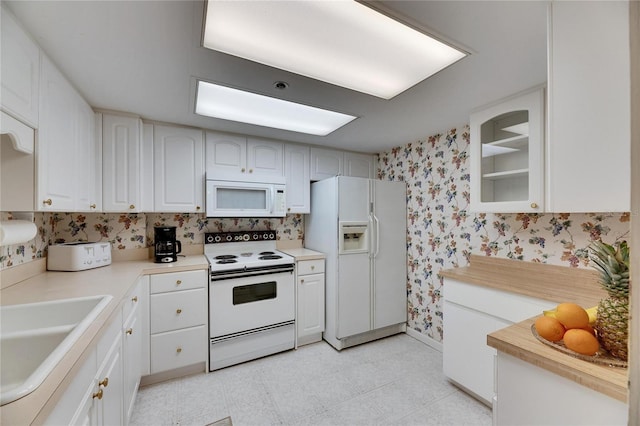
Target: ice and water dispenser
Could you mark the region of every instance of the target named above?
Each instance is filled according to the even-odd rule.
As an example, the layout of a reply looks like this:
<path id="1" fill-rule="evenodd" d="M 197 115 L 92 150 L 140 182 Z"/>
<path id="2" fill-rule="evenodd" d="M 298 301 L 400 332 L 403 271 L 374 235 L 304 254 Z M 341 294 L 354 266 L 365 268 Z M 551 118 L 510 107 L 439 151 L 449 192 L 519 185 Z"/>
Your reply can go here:
<path id="1" fill-rule="evenodd" d="M 368 222 L 339 222 L 339 254 L 360 253 L 369 251 L 368 238 Z"/>

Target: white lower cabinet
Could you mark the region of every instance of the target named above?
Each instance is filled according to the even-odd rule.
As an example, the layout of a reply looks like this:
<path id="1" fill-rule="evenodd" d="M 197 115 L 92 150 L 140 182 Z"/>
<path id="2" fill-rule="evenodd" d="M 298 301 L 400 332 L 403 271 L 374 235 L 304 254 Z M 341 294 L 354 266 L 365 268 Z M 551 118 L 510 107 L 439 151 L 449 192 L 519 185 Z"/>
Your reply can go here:
<path id="1" fill-rule="evenodd" d="M 104 332 L 72 379 L 65 392 L 45 422 L 49 425 L 128 425 L 140 378 L 140 340 L 141 334 L 139 328 L 141 320 L 139 305 L 143 296 L 139 281 L 124 301 L 122 309 L 118 310 Z"/>
<path id="2" fill-rule="evenodd" d="M 324 330 L 325 316 L 325 286 L 324 259 L 318 259 L 316 260 L 308 260 L 298 261 L 296 266 L 297 288 L 297 313 L 296 317 L 297 337 L 298 346 L 314 342 L 320 341 Z"/>
<path id="3" fill-rule="evenodd" d="M 207 324 L 207 289 L 208 279 L 206 271 L 198 270 L 154 275 L 150 277 L 149 291 L 150 333 L 150 368 L 149 373 L 154 374 L 192 365 L 206 361 L 208 353 Z"/>
<path id="4" fill-rule="evenodd" d="M 443 371 L 446 376 L 485 403 L 491 406 L 494 395 L 494 367 L 496 350 L 486 345 L 487 334 L 542 313 L 546 309 L 551 309 L 556 303 L 452 280 L 444 279 L 444 307 L 443 316 L 444 328 L 443 351 Z"/>
<path id="5" fill-rule="evenodd" d="M 494 426 L 507 425 L 511 426 L 524 425 L 555 425 L 559 426 L 576 425 L 628 425 L 628 407 L 625 403 L 551 372 L 499 351 L 497 357 L 497 395 L 493 412 Z"/>

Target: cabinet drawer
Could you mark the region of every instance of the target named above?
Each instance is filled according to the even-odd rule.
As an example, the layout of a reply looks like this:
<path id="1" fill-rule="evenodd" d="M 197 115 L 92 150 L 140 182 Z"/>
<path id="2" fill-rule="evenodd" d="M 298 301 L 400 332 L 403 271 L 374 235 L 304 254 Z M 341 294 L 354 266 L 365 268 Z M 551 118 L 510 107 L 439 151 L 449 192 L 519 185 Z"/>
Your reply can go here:
<path id="1" fill-rule="evenodd" d="M 150 277 L 150 293 L 152 294 L 180 290 L 184 290 L 198 288 L 205 288 L 207 284 L 207 272 L 203 270 L 199 270 L 195 271 L 191 271 L 176 273 L 157 274 Z"/>
<path id="2" fill-rule="evenodd" d="M 206 327 L 203 325 L 196 327 L 177 331 L 173 331 L 154 335 L 151 336 L 151 374 L 174 369 L 206 361 L 207 353 L 207 338 Z"/>
<path id="3" fill-rule="evenodd" d="M 156 294 L 152 295 L 150 304 L 151 334 L 155 333 L 181 329 L 199 325 L 206 324 L 207 311 L 206 307 L 207 297 L 205 289 L 194 289 L 184 291 Z"/>
<path id="4" fill-rule="evenodd" d="M 324 263 L 325 263 L 324 259 L 318 259 L 314 260 L 310 260 L 300 261 L 297 264 L 297 271 L 298 275 L 304 275 L 320 273 L 324 273 Z"/>

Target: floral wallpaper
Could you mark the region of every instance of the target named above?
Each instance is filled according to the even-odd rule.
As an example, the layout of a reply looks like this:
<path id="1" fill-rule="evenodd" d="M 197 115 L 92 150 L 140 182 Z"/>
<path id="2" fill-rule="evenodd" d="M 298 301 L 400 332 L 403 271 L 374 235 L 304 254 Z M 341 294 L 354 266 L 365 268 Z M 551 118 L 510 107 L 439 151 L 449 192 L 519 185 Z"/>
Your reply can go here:
<path id="1" fill-rule="evenodd" d="M 592 240 L 601 238 L 608 242 L 626 238 L 630 230 L 630 217 L 628 213 L 534 214 L 473 214 L 469 212 L 469 127 L 465 126 L 445 133 L 431 136 L 425 140 L 392 149 L 379 155 L 379 178 L 386 180 L 403 180 L 407 182 L 408 308 L 409 327 L 437 341 L 442 341 L 443 337 L 441 297 L 443 282 L 437 273 L 443 269 L 467 265 L 470 254 L 492 256 L 576 267 L 588 267 L 587 247 Z"/>
<path id="2" fill-rule="evenodd" d="M 289 215 L 284 218 L 246 218 L 238 219 L 220 218 L 206 218 L 204 214 L 187 214 L 145 213 L 133 214 L 105 213 L 34 213 L 34 220 L 38 228 L 38 235 L 32 240 L 22 244 L 0 246 L 0 270 L 46 256 L 47 246 L 51 244 L 75 241 L 111 241 L 113 250 L 121 250 L 145 248 L 153 246 L 154 226 L 168 225 L 177 227 L 177 238 L 184 244 L 204 244 L 204 233 L 209 232 L 253 230 L 276 230 L 278 240 L 302 240 L 304 227 L 303 215 Z M 3 221 L 12 219 L 10 212 L 3 212 L 0 217 Z"/>

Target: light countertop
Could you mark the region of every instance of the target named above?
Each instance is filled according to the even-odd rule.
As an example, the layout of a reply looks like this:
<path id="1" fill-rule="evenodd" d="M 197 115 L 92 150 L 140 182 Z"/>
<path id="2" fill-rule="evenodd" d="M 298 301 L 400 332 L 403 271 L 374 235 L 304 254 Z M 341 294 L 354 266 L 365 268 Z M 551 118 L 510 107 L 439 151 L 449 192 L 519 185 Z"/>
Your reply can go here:
<path id="1" fill-rule="evenodd" d="M 585 307 L 595 306 L 602 297 L 607 297 L 597 282 L 598 276 L 594 270 L 573 268 L 512 260 L 471 255 L 470 266 L 440 271 L 441 276 L 464 282 L 560 303 L 570 301 Z M 487 344 L 502 352 L 506 353 L 626 403 L 628 375 L 627 369 L 601 365 L 578 359 L 549 347 L 538 341 L 531 332 L 531 326 L 536 318 L 531 318 L 487 335 Z"/>
<path id="2" fill-rule="evenodd" d="M 308 249 L 304 248 L 291 248 L 289 249 L 278 249 L 281 251 L 289 255 L 294 257 L 296 261 L 323 259 L 327 256 L 323 253 Z"/>
<path id="3" fill-rule="evenodd" d="M 44 272 L 0 290 L 0 304 L 9 305 L 97 295 L 110 295 L 114 297 L 39 387 L 35 391 L 20 399 L 0 407 L 0 424 L 41 424 L 60 398 L 67 386 L 90 352 L 93 342 L 97 341 L 103 329 L 107 327 L 125 297 L 133 288 L 138 278 L 143 275 L 208 269 L 208 263 L 203 255 L 179 257 L 177 262 L 166 264 L 154 263 L 150 260 L 144 260 L 116 262 L 111 265 L 91 270 L 76 272 Z"/>

